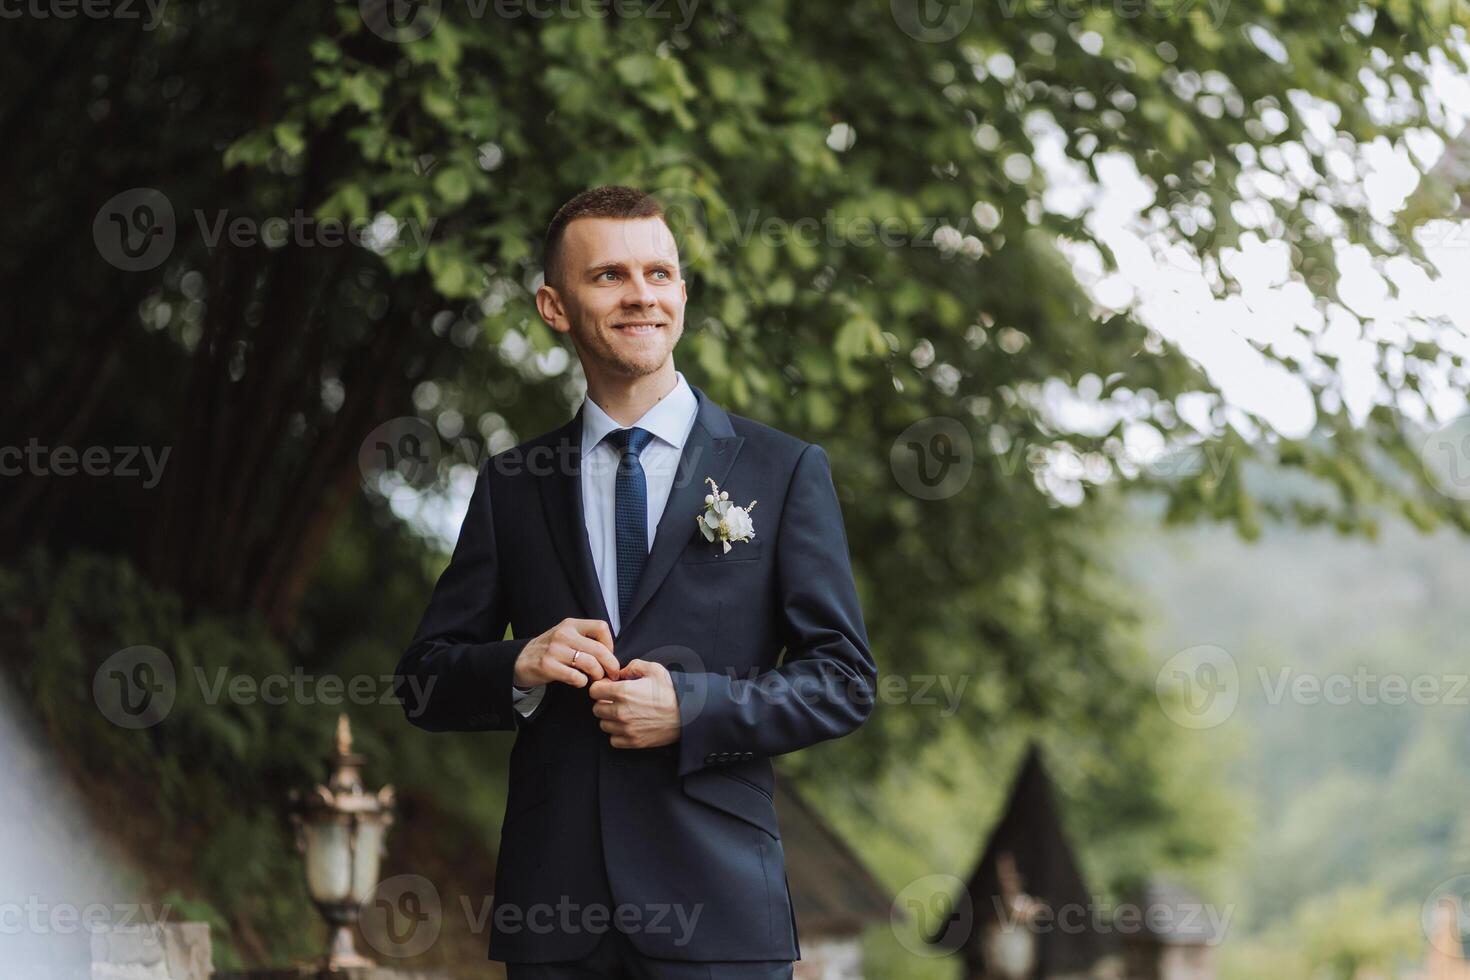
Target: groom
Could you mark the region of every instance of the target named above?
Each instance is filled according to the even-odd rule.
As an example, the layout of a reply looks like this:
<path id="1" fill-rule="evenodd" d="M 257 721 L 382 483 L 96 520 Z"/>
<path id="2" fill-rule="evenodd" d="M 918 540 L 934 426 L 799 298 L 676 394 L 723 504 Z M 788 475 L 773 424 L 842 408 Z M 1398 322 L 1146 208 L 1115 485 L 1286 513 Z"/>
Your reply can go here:
<path id="1" fill-rule="evenodd" d="M 560 209 L 548 228 L 538 310 L 552 329 L 569 335 L 587 377 L 587 398 L 567 425 L 490 458 L 481 468 L 455 550 L 396 674 L 408 718 L 429 731 L 515 730 L 491 924 L 490 958 L 506 961 L 510 980 L 620 976 L 651 979 L 788 977 L 799 954 L 776 812 L 771 758 L 853 731 L 871 711 L 876 679 L 827 456 L 821 447 L 724 411 L 675 369 L 672 353 L 682 333 L 687 294 L 675 242 L 654 199 L 627 187 L 601 187 L 579 194 Z M 708 510 L 709 478 L 750 516 L 754 534 L 736 520 L 734 541 L 708 540 L 696 522 Z"/>

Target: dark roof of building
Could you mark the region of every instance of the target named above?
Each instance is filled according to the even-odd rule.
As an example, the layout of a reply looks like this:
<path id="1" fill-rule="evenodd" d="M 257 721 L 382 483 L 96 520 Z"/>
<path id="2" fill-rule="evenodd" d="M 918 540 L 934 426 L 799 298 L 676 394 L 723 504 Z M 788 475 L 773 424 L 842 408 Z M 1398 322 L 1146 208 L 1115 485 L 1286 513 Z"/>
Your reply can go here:
<path id="1" fill-rule="evenodd" d="M 1221 939 L 1218 917 L 1200 896 L 1183 883 L 1168 879 L 1159 878 L 1148 880 L 1116 910 L 1119 917 L 1118 928 L 1125 939 L 1151 941 L 1165 945 L 1196 945 L 1213 944 Z M 1130 916 L 1126 924 L 1121 920 L 1124 915 Z"/>
<path id="2" fill-rule="evenodd" d="M 998 922 L 1002 891 L 998 869 L 1001 855 L 1009 853 L 1020 876 L 1022 892 L 1046 903 L 1051 915 L 1051 928 L 1036 931 L 1037 976 L 1084 972 L 1117 948 L 1111 931 L 1098 928 L 1100 902 L 1090 893 L 1064 832 L 1055 800 L 1055 793 L 1036 744 L 1028 749 L 1011 790 L 1002 816 L 994 828 L 980 860 L 966 886 L 968 901 L 956 901 L 955 911 L 928 940 L 952 951 L 963 951 L 973 966 L 983 964 L 982 938 L 988 925 Z"/>
<path id="3" fill-rule="evenodd" d="M 888 920 L 892 898 L 853 851 L 806 801 L 784 780 L 778 780 L 776 801 L 790 886 L 798 928 L 803 936 L 854 935 L 870 923 Z"/>

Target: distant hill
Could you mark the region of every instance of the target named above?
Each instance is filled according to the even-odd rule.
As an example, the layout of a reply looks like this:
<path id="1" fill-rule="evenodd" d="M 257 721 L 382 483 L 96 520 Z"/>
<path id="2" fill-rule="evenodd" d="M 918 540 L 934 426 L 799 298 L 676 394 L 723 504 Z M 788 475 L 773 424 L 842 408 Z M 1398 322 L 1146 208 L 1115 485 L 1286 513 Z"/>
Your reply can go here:
<path id="1" fill-rule="evenodd" d="M 1261 540 L 1251 545 L 1224 528 L 1159 529 L 1156 505 L 1142 502 L 1131 527 L 1118 530 L 1118 567 L 1143 590 L 1151 650 L 1160 664 L 1177 651 L 1204 643 L 1225 648 L 1239 670 L 1239 704 L 1232 716 L 1214 731 L 1183 732 L 1184 737 L 1227 738 L 1244 746 L 1226 779 L 1253 802 L 1255 829 L 1243 852 L 1228 860 L 1237 870 L 1234 894 L 1222 899 L 1240 903 L 1238 922 L 1256 931 L 1284 924 L 1308 901 L 1351 886 L 1380 885 L 1395 908 L 1416 911 L 1437 883 L 1470 870 L 1470 607 L 1470 542 L 1449 530 L 1425 537 L 1398 520 L 1386 522 L 1378 542 L 1344 538 L 1332 532 L 1267 525 Z"/>

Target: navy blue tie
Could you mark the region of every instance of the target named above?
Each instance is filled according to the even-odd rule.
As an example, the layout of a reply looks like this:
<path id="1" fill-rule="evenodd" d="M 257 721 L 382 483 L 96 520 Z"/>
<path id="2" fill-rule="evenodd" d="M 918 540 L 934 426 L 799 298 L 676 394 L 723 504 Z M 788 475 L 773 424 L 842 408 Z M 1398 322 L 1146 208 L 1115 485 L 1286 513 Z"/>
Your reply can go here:
<path id="1" fill-rule="evenodd" d="M 615 481 L 615 518 L 617 557 L 617 575 L 620 627 L 626 623 L 638 582 L 648 555 L 647 528 L 648 507 L 646 478 L 640 459 L 641 453 L 654 436 L 646 430 L 636 427 L 611 431 L 606 438 L 621 455 Z"/>

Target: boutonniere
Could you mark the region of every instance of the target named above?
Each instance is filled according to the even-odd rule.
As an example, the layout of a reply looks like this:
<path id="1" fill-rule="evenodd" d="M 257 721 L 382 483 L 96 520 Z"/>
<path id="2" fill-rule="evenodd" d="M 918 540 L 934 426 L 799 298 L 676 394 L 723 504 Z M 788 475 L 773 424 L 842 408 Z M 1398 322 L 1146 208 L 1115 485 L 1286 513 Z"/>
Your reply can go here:
<path id="1" fill-rule="evenodd" d="M 705 497 L 706 510 L 696 518 L 700 530 L 705 539 L 710 542 L 719 541 L 723 546 L 722 554 L 731 550 L 732 542 L 748 542 L 754 537 L 754 526 L 750 514 L 756 504 L 755 499 L 743 508 L 735 505 L 729 498 L 728 492 L 722 491 L 710 477 L 704 481 L 709 484 L 712 492 Z"/>

